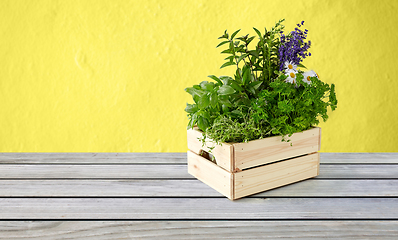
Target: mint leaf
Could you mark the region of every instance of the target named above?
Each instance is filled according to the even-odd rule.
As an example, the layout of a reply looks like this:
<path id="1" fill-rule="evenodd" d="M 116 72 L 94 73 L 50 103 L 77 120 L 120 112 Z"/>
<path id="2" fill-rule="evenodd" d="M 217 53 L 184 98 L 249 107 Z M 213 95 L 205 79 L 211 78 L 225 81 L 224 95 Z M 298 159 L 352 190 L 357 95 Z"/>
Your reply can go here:
<path id="1" fill-rule="evenodd" d="M 231 86 L 227 85 L 223 85 L 223 87 L 222 85 L 218 91 L 218 94 L 221 95 L 229 95 L 235 93 L 235 91 Z"/>

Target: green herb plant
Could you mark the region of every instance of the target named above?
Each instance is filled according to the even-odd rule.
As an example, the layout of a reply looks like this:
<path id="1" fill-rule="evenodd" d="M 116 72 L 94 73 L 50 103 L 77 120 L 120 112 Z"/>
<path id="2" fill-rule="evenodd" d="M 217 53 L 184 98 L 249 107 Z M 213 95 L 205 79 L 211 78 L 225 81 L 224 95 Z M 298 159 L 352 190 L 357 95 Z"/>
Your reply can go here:
<path id="1" fill-rule="evenodd" d="M 325 122 L 328 118 L 327 110 L 329 106 L 333 111 L 337 106 L 337 102 L 334 84 L 329 85 L 321 81 L 319 77 L 311 76 L 304 81 L 304 72 L 300 70 L 296 72 L 293 83 L 287 81 L 288 76 L 286 71 L 280 70 L 281 65 L 279 48 L 283 45 L 280 39 L 280 34 L 284 27 L 281 23 L 285 20 L 280 20 L 268 32 L 266 28 L 264 34 L 254 28 L 259 40 L 252 50 L 248 48 L 250 44 L 256 37 L 247 35 L 235 38 L 240 29 L 229 35 L 226 30 L 220 38 L 221 42 L 217 47 L 228 45 L 227 49 L 223 50 L 221 54 L 227 54 L 226 61 L 221 67 L 233 66 L 237 69 L 234 77 L 224 76 L 217 77 L 213 75 L 208 76 L 214 81 L 203 81 L 199 84 L 185 89 L 192 96 L 194 103 L 186 106 L 185 110 L 188 114 L 189 121 L 187 129 L 191 129 L 196 125 L 204 133 L 203 143 L 207 137 L 217 142 L 243 142 L 278 135 L 283 136 L 283 140 L 287 141 L 286 136 L 308 129 L 312 126 L 318 124 L 321 117 Z M 282 39 L 289 39 L 290 35 Z M 299 67 L 304 67 L 300 62 Z"/>

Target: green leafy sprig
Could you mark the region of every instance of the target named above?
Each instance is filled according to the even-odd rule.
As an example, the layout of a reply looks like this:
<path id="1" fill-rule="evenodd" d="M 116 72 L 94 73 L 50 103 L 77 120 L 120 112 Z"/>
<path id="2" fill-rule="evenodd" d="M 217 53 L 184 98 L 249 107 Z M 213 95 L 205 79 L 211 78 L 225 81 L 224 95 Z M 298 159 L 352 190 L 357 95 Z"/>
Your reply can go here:
<path id="1" fill-rule="evenodd" d="M 281 74 L 277 79 L 270 84 L 270 89 L 261 91 L 259 98 L 252 101 L 253 113 L 251 116 L 255 122 L 263 126 L 266 130 L 271 132 L 271 135 L 276 135 L 289 136 L 294 133 L 303 131 L 308 129 L 315 125 L 319 124 L 319 116 L 325 121 L 329 118 L 327 112 L 328 107 L 335 111 L 337 104 L 334 84 L 330 85 L 321 81 L 316 77 L 311 77 L 311 84 L 304 82 L 302 73 L 298 73 L 296 79 L 298 85 L 285 82 L 286 76 Z"/>
<path id="2" fill-rule="evenodd" d="M 234 77 L 224 76 L 217 77 L 213 75 L 207 76 L 214 81 L 205 81 L 184 90 L 193 96 L 194 104 L 188 104 L 185 109 L 190 120 L 187 129 L 193 128 L 196 124 L 203 131 L 205 136 L 209 137 L 217 142 L 243 142 L 275 135 L 282 135 L 284 140 L 293 133 L 305 130 L 319 123 L 319 119 L 328 120 L 327 109 L 336 110 L 337 102 L 334 84 L 329 85 L 323 82 L 317 77 L 310 77 L 310 84 L 303 80 L 303 72 L 299 71 L 296 75 L 296 82 L 292 84 L 285 81 L 287 77 L 284 72 L 279 71 L 280 63 L 278 57 L 278 50 L 281 44 L 278 35 L 284 28 L 282 24 L 283 20 L 279 20 L 272 29 L 262 34 L 258 29 L 254 28 L 259 40 L 254 49 L 249 50 L 249 46 L 256 37 L 247 35 L 236 37 L 240 30 L 235 31 L 231 36 L 225 31 L 219 39 L 223 40 L 217 47 L 228 45 L 221 53 L 230 55 L 224 59 L 228 60 L 220 67 L 235 66 L 236 70 Z"/>
<path id="3" fill-rule="evenodd" d="M 240 30 L 235 31 L 230 38 L 226 30 L 224 33 L 225 34 L 218 38 L 224 40 L 217 47 L 221 46 L 228 43 L 229 48 L 220 53 L 231 55 L 224 59 L 227 60 L 220 68 L 235 65 L 237 69 L 237 73 L 234 79 L 242 79 L 243 84 L 251 80 L 250 77 L 256 82 L 262 83 L 261 90 L 267 87 L 271 81 L 271 80 L 275 78 L 279 69 L 278 48 L 279 50 L 280 41 L 279 34 L 284 28 L 283 24 L 284 18 L 276 23 L 274 27 L 269 32 L 265 27 L 265 31 L 263 35 L 258 29 L 253 28 L 259 38 L 259 41 L 256 46 L 255 49 L 249 50 L 249 44 L 254 40 L 255 36 L 246 35 L 235 39 L 235 37 Z M 242 71 L 241 69 L 242 61 L 243 63 Z M 245 70 L 247 70 L 245 77 Z"/>
<path id="4" fill-rule="evenodd" d="M 224 115 L 234 120 L 242 113 L 238 108 L 243 105 L 250 106 L 252 98 L 256 98 L 261 90 L 267 88 L 271 80 L 274 76 L 279 64 L 277 55 L 278 51 L 279 38 L 275 37 L 283 28 L 282 19 L 269 31 L 265 30 L 265 34 L 261 34 L 255 27 L 254 29 L 260 39 L 255 49 L 249 51 L 249 45 L 255 37 L 247 35 L 241 37 L 235 38 L 240 30 L 235 31 L 230 37 L 226 30 L 223 35 L 218 38 L 223 40 L 217 47 L 228 44 L 229 48 L 221 52 L 222 53 L 231 55 L 224 59 L 227 60 L 220 68 L 235 65 L 237 69 L 234 78 L 226 76 L 217 77 L 213 75 L 208 76 L 216 82 L 203 81 L 198 85 L 184 89 L 193 96 L 194 104 L 187 104 L 186 111 L 190 120 L 188 125 L 188 129 L 196 125 L 204 131 L 213 124 L 215 119 L 220 115 Z"/>

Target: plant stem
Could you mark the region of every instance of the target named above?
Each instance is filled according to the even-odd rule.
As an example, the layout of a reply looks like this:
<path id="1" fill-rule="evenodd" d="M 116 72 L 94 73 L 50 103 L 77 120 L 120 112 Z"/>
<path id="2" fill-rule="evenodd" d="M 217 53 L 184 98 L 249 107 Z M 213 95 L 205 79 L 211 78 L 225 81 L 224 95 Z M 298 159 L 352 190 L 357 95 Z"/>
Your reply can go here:
<path id="1" fill-rule="evenodd" d="M 231 41 L 233 54 L 237 67 L 238 73 L 240 77 L 240 78 L 243 82 L 243 78 L 239 70 L 238 62 L 237 61 L 237 57 L 235 52 L 235 48 L 232 38 L 230 41 L 229 39 L 230 43 Z"/>
<path id="2" fill-rule="evenodd" d="M 270 63 L 271 65 L 270 58 L 270 51 L 271 47 L 269 43 L 267 43 L 268 47 L 268 55 L 267 53 L 268 59 L 267 58 L 268 64 L 268 79 L 270 83 L 271 80 L 271 68 L 269 67 L 271 67 Z"/>
<path id="3" fill-rule="evenodd" d="M 263 62 L 264 60 L 263 67 L 263 72 L 264 82 L 266 79 L 265 74 L 266 68 L 266 64 L 265 60 L 266 62 L 265 49 L 265 41 L 263 44 L 263 50 L 262 48 L 263 52 Z M 266 83 L 265 85 L 267 85 Z"/>
<path id="4" fill-rule="evenodd" d="M 253 74 L 254 72 L 254 71 L 252 67 L 252 64 L 250 59 L 249 57 L 249 62 L 250 62 L 249 66 L 252 72 Z M 248 46 L 246 42 L 245 45 L 247 54 L 248 52 Z M 257 81 L 257 76 L 255 76 L 255 80 Z M 243 60 L 245 63 L 246 65 L 246 62 L 243 58 Z"/>

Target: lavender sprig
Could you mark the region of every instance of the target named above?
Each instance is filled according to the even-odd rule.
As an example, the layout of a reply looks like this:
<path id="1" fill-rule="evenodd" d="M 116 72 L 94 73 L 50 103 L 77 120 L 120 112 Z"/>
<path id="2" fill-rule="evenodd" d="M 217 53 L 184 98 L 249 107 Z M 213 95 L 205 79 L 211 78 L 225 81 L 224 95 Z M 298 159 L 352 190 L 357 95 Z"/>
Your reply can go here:
<path id="1" fill-rule="evenodd" d="M 311 52 L 307 52 L 311 45 L 311 41 L 305 42 L 308 32 L 307 28 L 303 31 L 299 28 L 305 23 L 302 20 L 301 24 L 297 24 L 297 26 L 294 31 L 290 32 L 288 35 L 284 35 L 281 31 L 281 44 L 279 50 L 280 70 L 281 72 L 286 61 L 299 65 L 302 60 L 308 56 L 311 56 Z"/>

